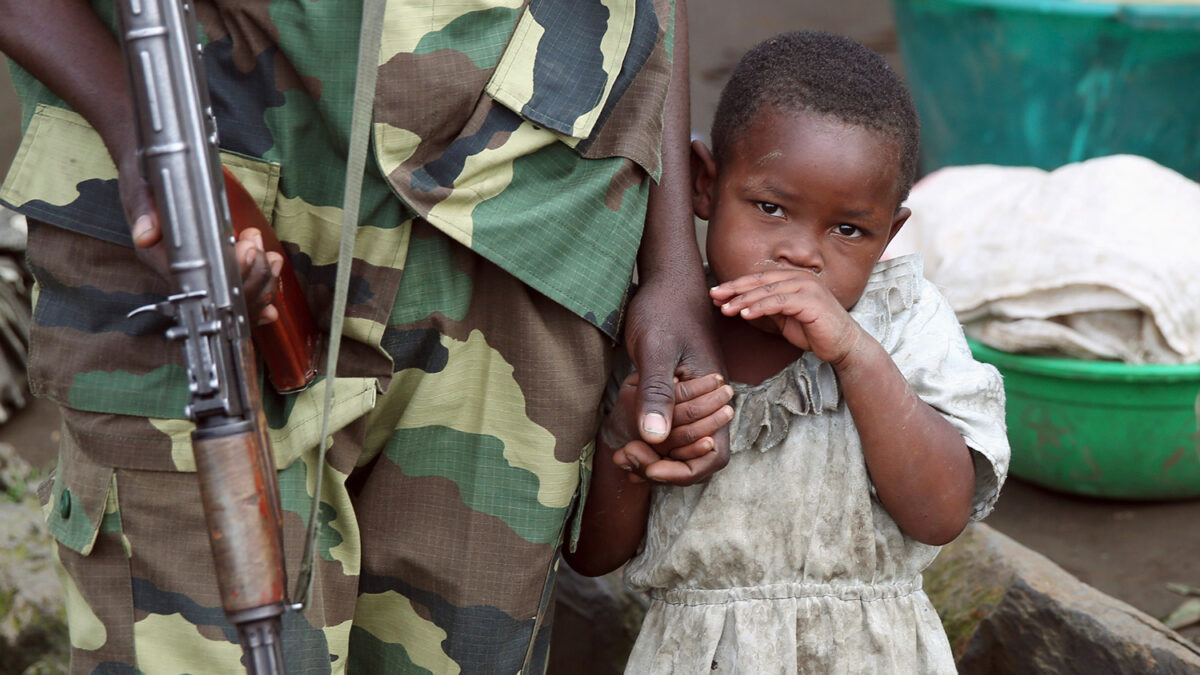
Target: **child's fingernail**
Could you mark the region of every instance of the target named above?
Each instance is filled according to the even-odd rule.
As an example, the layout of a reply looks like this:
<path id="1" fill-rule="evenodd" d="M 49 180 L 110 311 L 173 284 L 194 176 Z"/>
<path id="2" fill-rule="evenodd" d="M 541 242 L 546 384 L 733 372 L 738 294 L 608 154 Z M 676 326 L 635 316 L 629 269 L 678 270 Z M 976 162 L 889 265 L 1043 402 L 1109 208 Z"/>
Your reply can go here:
<path id="1" fill-rule="evenodd" d="M 649 434 L 656 436 L 661 436 L 666 434 L 668 430 L 666 419 L 660 413 L 654 412 L 646 415 L 643 419 L 643 430 Z"/>
<path id="2" fill-rule="evenodd" d="M 283 259 L 273 259 L 270 264 L 272 277 L 276 277 L 280 276 L 283 264 Z"/>
<path id="3" fill-rule="evenodd" d="M 749 308 L 744 308 L 738 313 L 744 316 L 749 314 Z"/>

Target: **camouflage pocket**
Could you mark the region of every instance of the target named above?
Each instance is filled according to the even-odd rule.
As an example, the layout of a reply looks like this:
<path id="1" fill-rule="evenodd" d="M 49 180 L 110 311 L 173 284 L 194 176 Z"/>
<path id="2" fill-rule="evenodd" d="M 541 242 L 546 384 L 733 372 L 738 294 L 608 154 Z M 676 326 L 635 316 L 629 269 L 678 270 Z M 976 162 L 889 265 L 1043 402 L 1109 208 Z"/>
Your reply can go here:
<path id="1" fill-rule="evenodd" d="M 68 436 L 64 433 L 58 464 L 39 491 L 45 521 L 50 532 L 61 545 L 83 555 L 90 554 L 107 512 L 112 511 L 116 518 L 113 469 L 91 461 Z"/>
<path id="2" fill-rule="evenodd" d="M 40 103 L 34 112 L 0 192 L 0 199 L 25 215 L 58 227 L 124 246 L 133 246 L 119 197 L 116 168 L 100 136 L 83 117 L 72 111 Z M 278 164 L 223 152 L 220 159 L 236 174 L 270 221 L 278 190 L 280 168 Z"/>
<path id="3" fill-rule="evenodd" d="M 583 139 L 590 136 L 620 75 L 633 36 L 636 11 L 636 0 L 581 2 L 577 0 L 532 0 L 526 9 L 485 90 L 495 100 L 531 121 L 568 137 Z"/>

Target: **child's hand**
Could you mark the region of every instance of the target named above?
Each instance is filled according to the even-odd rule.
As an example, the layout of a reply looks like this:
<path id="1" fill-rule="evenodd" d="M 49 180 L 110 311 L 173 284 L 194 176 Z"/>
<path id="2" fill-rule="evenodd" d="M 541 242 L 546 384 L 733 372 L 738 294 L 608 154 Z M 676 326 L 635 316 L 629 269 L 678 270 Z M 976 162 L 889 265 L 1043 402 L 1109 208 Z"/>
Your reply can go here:
<path id="1" fill-rule="evenodd" d="M 807 269 L 779 269 L 748 275 L 719 285 L 709 290 L 713 301 L 725 316 L 739 316 L 748 321 L 764 318 L 770 320 L 781 335 L 797 348 L 813 352 L 821 360 L 837 365 L 849 355 L 864 332 L 817 274 Z"/>
<path id="2" fill-rule="evenodd" d="M 715 447 L 714 435 L 732 419 L 733 409 L 729 404 L 734 394 L 718 373 L 699 378 L 675 383 L 676 405 L 674 409 L 671 433 L 664 442 L 651 446 L 641 440 L 635 425 L 637 379 L 636 372 L 623 382 L 616 407 L 606 420 L 601 432 L 601 443 L 614 450 L 613 462 L 630 472 L 630 479 L 636 482 L 646 479 L 681 484 L 695 482 L 695 471 L 690 463 L 709 454 Z"/>

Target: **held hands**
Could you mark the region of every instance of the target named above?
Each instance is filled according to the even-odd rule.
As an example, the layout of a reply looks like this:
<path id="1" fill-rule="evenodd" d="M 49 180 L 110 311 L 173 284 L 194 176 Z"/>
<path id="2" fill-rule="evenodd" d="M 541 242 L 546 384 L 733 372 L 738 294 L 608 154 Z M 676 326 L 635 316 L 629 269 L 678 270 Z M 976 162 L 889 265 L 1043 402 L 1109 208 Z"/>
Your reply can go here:
<path id="1" fill-rule="evenodd" d="M 738 316 L 753 323 L 757 318 L 769 320 L 783 337 L 794 346 L 812 352 L 823 361 L 838 366 L 853 352 L 864 332 L 817 274 L 807 269 L 777 269 L 751 274 L 721 284 L 709 290 L 713 302 L 726 317 Z"/>
<path id="2" fill-rule="evenodd" d="M 710 455 L 716 446 L 715 435 L 733 418 L 733 409 L 729 404 L 733 396 L 733 390 L 718 373 L 675 383 L 672 428 L 664 441 L 651 445 L 641 439 L 636 423 L 638 401 L 639 375 L 633 372 L 621 385 L 616 406 L 606 419 L 600 431 L 600 442 L 615 451 L 611 460 L 629 473 L 630 482 L 653 481 L 685 485 L 694 482 L 688 463 Z"/>
<path id="3" fill-rule="evenodd" d="M 653 275 L 640 267 L 642 281 L 629 306 L 625 328 L 625 340 L 628 352 L 639 374 L 636 386 L 636 425 L 632 427 L 635 438 L 648 447 L 661 445 L 670 437 L 675 418 L 676 390 L 673 380 L 689 381 L 724 370 L 712 327 L 711 311 L 703 300 L 703 278 L 700 265 L 678 264 L 679 271 L 660 262 L 671 255 L 665 252 L 658 255 L 642 254 L 657 263 Z M 727 430 L 721 428 L 711 433 L 713 444 L 710 450 L 697 456 L 671 457 L 669 462 L 655 462 L 655 469 L 651 472 L 647 465 L 634 470 L 653 480 L 683 485 L 700 482 L 727 464 L 729 455 Z"/>

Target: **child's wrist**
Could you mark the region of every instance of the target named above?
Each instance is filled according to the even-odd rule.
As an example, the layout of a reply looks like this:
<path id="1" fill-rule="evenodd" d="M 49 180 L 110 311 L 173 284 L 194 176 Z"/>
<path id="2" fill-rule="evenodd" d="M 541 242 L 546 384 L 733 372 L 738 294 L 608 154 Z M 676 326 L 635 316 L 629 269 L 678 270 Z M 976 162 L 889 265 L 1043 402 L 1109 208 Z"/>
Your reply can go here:
<path id="1" fill-rule="evenodd" d="M 831 364 L 842 382 L 852 380 L 861 374 L 868 373 L 884 362 L 890 363 L 891 359 L 880 343 L 864 331 L 860 330 L 856 335 L 854 342 L 847 351 L 844 357 Z"/>
<path id="2" fill-rule="evenodd" d="M 623 433 L 614 427 L 620 426 L 611 422 L 611 417 L 605 420 L 601 425 L 597 435 L 597 439 L 600 444 L 610 450 L 617 450 L 625 446 L 632 439 L 627 437 L 628 433 Z"/>

